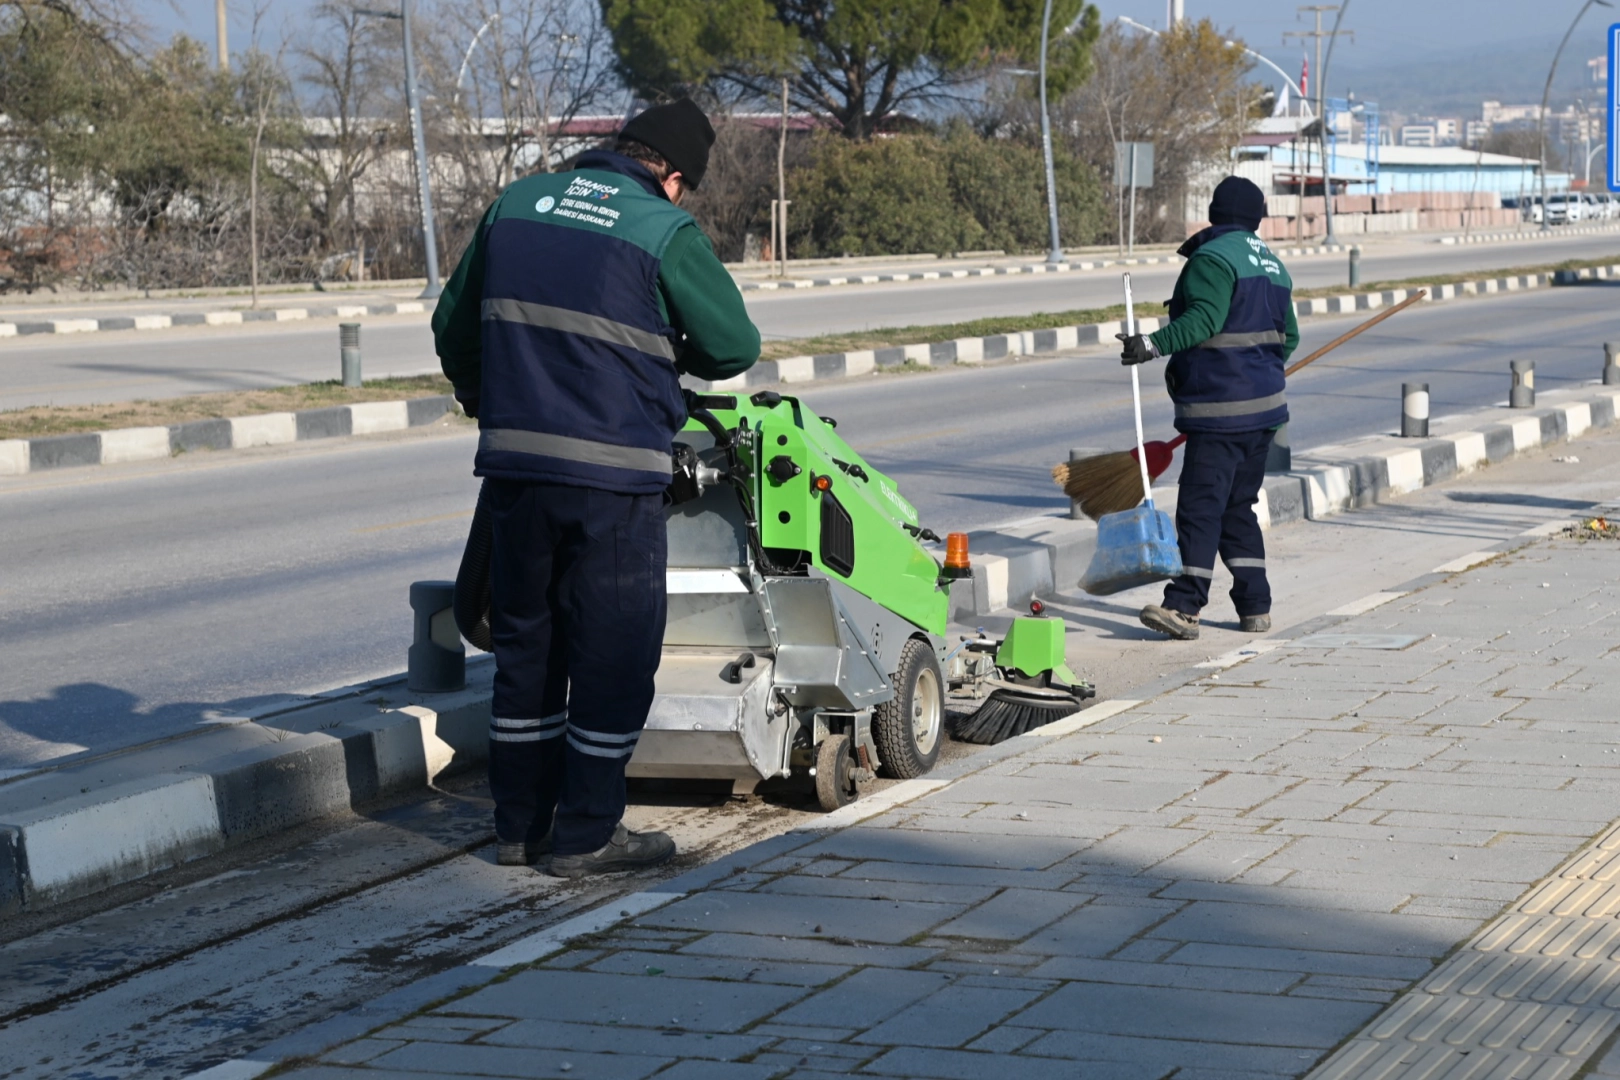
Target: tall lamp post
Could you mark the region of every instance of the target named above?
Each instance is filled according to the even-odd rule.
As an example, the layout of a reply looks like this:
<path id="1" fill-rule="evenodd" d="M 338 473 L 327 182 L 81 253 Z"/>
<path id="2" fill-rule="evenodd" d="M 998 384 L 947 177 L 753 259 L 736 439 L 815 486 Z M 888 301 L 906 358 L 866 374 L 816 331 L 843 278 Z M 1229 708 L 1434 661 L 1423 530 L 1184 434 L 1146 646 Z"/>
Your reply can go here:
<path id="1" fill-rule="evenodd" d="M 1546 177 L 1547 168 L 1546 157 L 1546 119 L 1551 87 L 1561 55 L 1580 20 L 1594 3 L 1606 7 L 1614 7 L 1610 0 L 1585 0 L 1562 39 L 1550 65 L 1538 116 L 1539 181 L 1541 216 L 1540 232 L 1550 232 L 1550 224 L 1547 204 Z"/>
<path id="2" fill-rule="evenodd" d="M 437 299 L 442 289 L 439 272 L 436 231 L 432 206 L 429 171 L 414 60 L 410 0 L 401 0 L 399 12 L 371 9 L 358 9 L 361 14 L 398 20 L 402 22 L 406 100 L 412 134 L 418 186 L 420 215 L 426 261 L 427 285 L 419 297 L 423 299 Z"/>
<path id="3" fill-rule="evenodd" d="M 1047 74 L 1049 35 L 1053 0 L 1045 0 L 1041 39 L 1041 51 L 1039 67 L 1039 90 L 1041 114 L 1041 124 L 1049 221 L 1049 249 L 1047 260 L 1049 264 L 1061 263 L 1063 256 L 1060 240 L 1053 151 L 1049 117 L 1047 87 Z"/>

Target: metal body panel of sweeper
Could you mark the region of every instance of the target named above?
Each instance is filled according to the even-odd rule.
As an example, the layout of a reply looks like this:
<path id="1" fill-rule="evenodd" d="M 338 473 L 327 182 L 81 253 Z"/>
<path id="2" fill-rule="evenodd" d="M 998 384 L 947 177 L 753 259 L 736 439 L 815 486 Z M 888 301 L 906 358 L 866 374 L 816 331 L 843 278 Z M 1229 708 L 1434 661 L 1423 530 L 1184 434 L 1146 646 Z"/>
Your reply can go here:
<path id="1" fill-rule="evenodd" d="M 785 711 L 773 717 L 771 705 L 773 663 L 769 656 L 756 654 L 754 666 L 738 668 L 736 684 L 727 680 L 728 669 L 738 654 L 665 650 L 656 679 L 656 695 L 648 721 L 627 768 L 627 775 L 638 777 L 756 780 L 777 774 L 783 766 L 793 717 Z"/>

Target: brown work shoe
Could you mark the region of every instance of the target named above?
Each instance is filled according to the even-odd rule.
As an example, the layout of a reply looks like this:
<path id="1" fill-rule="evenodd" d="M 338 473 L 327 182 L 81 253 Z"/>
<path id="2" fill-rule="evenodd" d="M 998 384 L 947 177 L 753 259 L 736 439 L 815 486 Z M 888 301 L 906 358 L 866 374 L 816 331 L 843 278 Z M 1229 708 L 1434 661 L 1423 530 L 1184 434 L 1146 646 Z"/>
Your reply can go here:
<path id="1" fill-rule="evenodd" d="M 1272 627 L 1271 619 L 1268 613 L 1255 615 L 1240 616 L 1240 630 L 1247 633 L 1265 633 L 1270 631 Z"/>
<path id="2" fill-rule="evenodd" d="M 1188 614 L 1151 603 L 1142 609 L 1139 618 L 1143 625 L 1163 633 L 1174 639 L 1181 640 L 1196 640 L 1199 636 L 1199 616 Z"/>
<path id="3" fill-rule="evenodd" d="M 569 855 L 552 855 L 549 866 L 550 875 L 565 878 L 578 878 L 599 874 L 641 869 L 659 865 L 672 857 L 676 850 L 675 842 L 664 832 L 635 833 L 627 830 L 621 821 L 607 844 L 594 852 Z"/>

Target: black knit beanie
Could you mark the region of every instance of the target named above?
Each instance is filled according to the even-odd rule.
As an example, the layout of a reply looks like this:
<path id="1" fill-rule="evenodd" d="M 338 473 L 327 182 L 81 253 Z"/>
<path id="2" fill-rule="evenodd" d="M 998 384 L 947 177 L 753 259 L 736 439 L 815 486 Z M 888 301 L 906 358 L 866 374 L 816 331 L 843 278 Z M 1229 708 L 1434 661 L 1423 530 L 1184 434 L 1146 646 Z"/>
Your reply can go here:
<path id="1" fill-rule="evenodd" d="M 1208 214 L 1211 225 L 1238 225 L 1251 231 L 1256 230 L 1267 213 L 1266 201 L 1263 193 L 1254 183 L 1244 177 L 1228 176 L 1215 188 Z"/>
<path id="2" fill-rule="evenodd" d="M 681 173 L 687 186 L 695 190 L 701 182 L 706 171 L 710 149 L 715 139 L 715 132 L 709 120 L 698 106 L 689 99 L 684 98 L 672 103 L 650 107 L 629 121 L 619 133 L 619 138 L 638 142 L 656 151 L 677 171 Z"/>

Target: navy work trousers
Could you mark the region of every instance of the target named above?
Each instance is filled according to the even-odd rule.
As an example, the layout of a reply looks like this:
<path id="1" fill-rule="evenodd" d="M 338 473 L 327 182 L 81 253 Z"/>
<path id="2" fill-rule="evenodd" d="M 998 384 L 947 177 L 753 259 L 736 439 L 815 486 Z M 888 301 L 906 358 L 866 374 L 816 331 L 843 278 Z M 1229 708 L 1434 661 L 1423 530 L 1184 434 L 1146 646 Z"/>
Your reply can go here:
<path id="1" fill-rule="evenodd" d="M 491 627 L 495 665 L 489 771 L 499 841 L 535 843 L 552 828 L 554 854 L 586 854 L 607 844 L 626 807 L 625 771 L 652 704 L 665 627 L 667 538 L 663 495 L 625 495 L 590 488 L 489 479 L 492 530 Z"/>
<path id="2" fill-rule="evenodd" d="M 1271 595 L 1266 573 L 1264 543 L 1254 506 L 1265 477 L 1265 465 L 1274 434 L 1273 430 L 1229 433 L 1189 433 L 1178 488 L 1176 524 L 1184 572 L 1166 587 L 1163 607 L 1197 616 L 1208 601 L 1217 553 L 1235 578 L 1230 594 L 1239 617 L 1270 613 Z"/>

